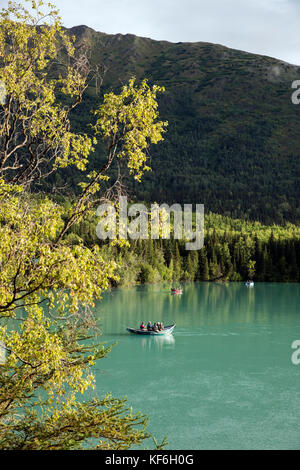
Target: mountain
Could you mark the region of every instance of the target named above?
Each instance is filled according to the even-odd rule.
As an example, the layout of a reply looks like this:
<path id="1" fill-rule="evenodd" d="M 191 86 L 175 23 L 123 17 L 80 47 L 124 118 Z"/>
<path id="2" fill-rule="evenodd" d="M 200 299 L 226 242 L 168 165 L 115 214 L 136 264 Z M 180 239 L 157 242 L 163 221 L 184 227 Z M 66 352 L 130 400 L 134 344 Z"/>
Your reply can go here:
<path id="1" fill-rule="evenodd" d="M 164 141 L 151 149 L 151 164 L 153 171 L 144 177 L 142 184 L 130 183 L 139 200 L 174 203 L 205 203 L 205 210 L 230 216 L 259 220 L 266 223 L 291 221 L 296 222 L 300 220 L 300 107 L 291 103 L 292 81 L 300 78 L 300 67 L 275 59 L 228 48 L 221 45 L 202 42 L 192 43 L 174 43 L 159 41 L 127 34 L 108 35 L 84 26 L 77 26 L 68 30 L 70 34 L 76 36 L 76 48 L 84 46 L 88 52 L 91 63 L 107 67 L 100 96 L 96 91 L 96 83 L 91 83 L 86 101 L 77 109 L 73 119 L 74 125 L 85 130 L 91 117 L 90 108 L 95 108 L 101 100 L 101 93 L 112 89 L 116 90 L 134 74 L 138 79 L 148 78 L 150 84 L 165 85 L 166 91 L 159 99 L 161 118 L 169 121 L 169 128 Z M 94 160 L 101 159 L 102 150 L 99 145 Z M 70 175 L 76 182 L 76 175 Z"/>

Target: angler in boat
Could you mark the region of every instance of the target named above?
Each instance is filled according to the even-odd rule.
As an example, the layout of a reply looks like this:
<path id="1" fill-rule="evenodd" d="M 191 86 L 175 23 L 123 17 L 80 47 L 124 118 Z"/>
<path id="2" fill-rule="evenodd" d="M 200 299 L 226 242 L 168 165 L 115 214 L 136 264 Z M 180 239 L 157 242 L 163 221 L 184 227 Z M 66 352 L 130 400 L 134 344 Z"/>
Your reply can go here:
<path id="1" fill-rule="evenodd" d="M 155 322 L 152 326 L 151 321 L 149 321 L 147 325 L 147 331 L 154 331 L 156 332 L 161 331 L 165 328 L 164 327 L 162 323 L 163 322 Z M 140 324 L 140 329 L 143 330 L 145 329 L 145 326 L 143 321 L 141 325 Z"/>
<path id="2" fill-rule="evenodd" d="M 147 324 L 147 328 L 127 328 L 127 330 L 131 333 L 137 334 L 152 335 L 167 335 L 171 334 L 175 327 L 175 324 L 170 325 L 164 327 L 162 323 L 161 322 L 157 322 L 152 326 L 148 326 L 150 322 Z"/>
<path id="3" fill-rule="evenodd" d="M 182 288 L 180 285 L 178 288 L 172 287 L 171 289 L 171 293 L 174 294 L 182 294 Z"/>

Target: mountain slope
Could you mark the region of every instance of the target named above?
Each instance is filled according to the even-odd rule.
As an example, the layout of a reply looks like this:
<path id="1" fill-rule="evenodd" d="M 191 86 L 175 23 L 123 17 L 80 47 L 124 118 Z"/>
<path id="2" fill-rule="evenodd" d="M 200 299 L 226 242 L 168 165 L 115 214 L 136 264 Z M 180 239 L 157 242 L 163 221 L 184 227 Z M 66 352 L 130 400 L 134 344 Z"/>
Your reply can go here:
<path id="1" fill-rule="evenodd" d="M 236 217 L 245 217 L 268 222 L 296 221 L 300 219 L 300 107 L 291 103 L 292 81 L 300 78 L 300 68 L 272 58 L 248 53 L 209 43 L 172 43 L 127 35 L 109 35 L 95 31 L 85 26 L 70 28 L 69 33 L 76 36 L 76 47 L 86 45 L 92 63 L 107 67 L 102 92 L 120 87 L 133 74 L 139 79 L 147 77 L 150 84 L 155 83 L 165 86 L 166 92 L 160 99 L 160 116 L 169 121 L 169 129 L 164 142 L 151 149 L 153 171 L 145 177 L 142 184 L 137 184 L 133 188 L 139 199 L 183 203 L 204 203 L 208 210 Z M 84 129 L 90 117 L 89 109 L 96 107 L 101 100 L 93 83 L 89 89 L 86 104 L 79 107 L 74 118 L 74 125 Z M 101 158 L 100 146 L 94 160 Z"/>

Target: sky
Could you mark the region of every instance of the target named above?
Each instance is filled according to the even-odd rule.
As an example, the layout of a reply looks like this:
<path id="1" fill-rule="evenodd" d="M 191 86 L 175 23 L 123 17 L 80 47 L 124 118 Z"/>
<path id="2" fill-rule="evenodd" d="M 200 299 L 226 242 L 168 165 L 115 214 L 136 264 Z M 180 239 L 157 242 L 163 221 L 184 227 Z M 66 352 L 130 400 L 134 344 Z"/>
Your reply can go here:
<path id="1" fill-rule="evenodd" d="M 193 42 L 202 41 L 221 44 L 232 48 L 270 56 L 295 64 L 300 65 L 300 0 L 51 0 L 59 9 L 65 26 L 70 27 L 84 24 L 98 31 L 113 34 L 120 33 L 124 34 L 129 33 L 158 40 L 165 40 L 173 42 Z M 7 7 L 7 0 L 0 0 L 0 7 Z"/>

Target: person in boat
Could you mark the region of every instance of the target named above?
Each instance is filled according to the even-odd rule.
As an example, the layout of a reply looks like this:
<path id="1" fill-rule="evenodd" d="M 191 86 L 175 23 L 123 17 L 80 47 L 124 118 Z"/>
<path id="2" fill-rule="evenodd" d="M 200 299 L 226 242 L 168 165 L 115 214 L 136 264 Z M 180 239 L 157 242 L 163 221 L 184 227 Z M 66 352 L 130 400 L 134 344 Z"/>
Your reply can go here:
<path id="1" fill-rule="evenodd" d="M 140 329 L 143 330 L 146 328 L 144 323 L 143 320 L 140 326 Z"/>
<path id="2" fill-rule="evenodd" d="M 159 330 L 158 324 L 156 321 L 153 326 L 153 331 L 158 332 Z"/>
<path id="3" fill-rule="evenodd" d="M 153 329 L 151 322 L 150 320 L 147 324 L 147 330 L 150 331 Z"/>

